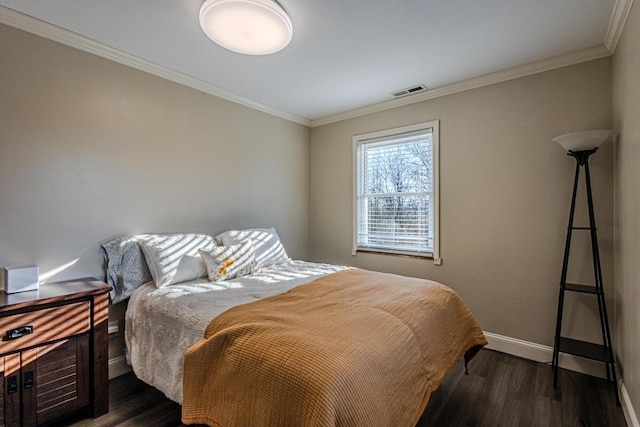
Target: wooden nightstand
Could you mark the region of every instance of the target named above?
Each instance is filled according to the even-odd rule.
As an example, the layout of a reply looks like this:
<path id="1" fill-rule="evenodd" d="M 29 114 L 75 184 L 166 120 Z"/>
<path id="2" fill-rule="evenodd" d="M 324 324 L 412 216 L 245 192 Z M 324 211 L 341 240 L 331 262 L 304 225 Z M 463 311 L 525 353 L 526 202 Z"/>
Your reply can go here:
<path id="1" fill-rule="evenodd" d="M 111 288 L 107 284 L 92 278 L 41 285 L 39 290 L 12 294 L 0 293 L 0 368 L 2 383 L 0 387 L 0 425 L 13 426 L 33 426 L 45 424 L 63 417 L 83 411 L 89 416 L 96 417 L 108 412 L 108 292 Z"/>

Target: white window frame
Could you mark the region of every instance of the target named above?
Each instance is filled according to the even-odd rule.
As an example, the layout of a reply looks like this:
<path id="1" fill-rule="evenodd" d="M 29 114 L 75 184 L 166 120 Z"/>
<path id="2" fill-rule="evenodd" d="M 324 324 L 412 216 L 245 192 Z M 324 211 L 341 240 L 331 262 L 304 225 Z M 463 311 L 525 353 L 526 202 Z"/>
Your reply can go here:
<path id="1" fill-rule="evenodd" d="M 389 254 L 415 256 L 433 259 L 436 265 L 441 265 L 440 248 L 440 210 L 439 205 L 440 201 L 439 186 L 439 119 L 411 125 L 353 136 L 353 207 L 353 238 L 352 255 L 356 256 L 358 252 L 373 252 Z M 432 150 L 433 214 L 433 252 L 424 252 L 402 251 L 389 248 L 379 248 L 361 247 L 358 243 L 358 206 L 359 200 L 358 177 L 358 149 L 361 144 L 378 140 L 391 139 L 396 136 L 430 130 L 432 135 Z"/>

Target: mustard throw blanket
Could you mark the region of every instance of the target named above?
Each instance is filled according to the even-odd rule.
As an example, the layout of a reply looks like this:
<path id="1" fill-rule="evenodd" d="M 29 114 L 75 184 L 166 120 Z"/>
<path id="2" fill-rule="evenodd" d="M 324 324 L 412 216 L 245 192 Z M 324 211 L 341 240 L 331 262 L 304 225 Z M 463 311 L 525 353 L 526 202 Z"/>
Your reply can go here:
<path id="1" fill-rule="evenodd" d="M 185 353 L 182 418 L 184 423 L 226 427 L 331 426 L 415 426 L 426 406 L 430 395 L 465 352 L 468 360 L 487 342 L 477 322 L 457 294 L 446 286 L 430 281 L 356 269 L 349 269 L 323 277 L 282 294 L 232 308 L 212 320 L 205 332 L 205 337 Z"/>

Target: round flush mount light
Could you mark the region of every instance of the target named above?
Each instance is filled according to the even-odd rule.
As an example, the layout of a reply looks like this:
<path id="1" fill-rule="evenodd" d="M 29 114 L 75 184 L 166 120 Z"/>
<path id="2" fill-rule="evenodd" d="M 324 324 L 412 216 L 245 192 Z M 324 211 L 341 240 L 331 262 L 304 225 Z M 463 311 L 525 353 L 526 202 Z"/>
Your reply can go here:
<path id="1" fill-rule="evenodd" d="M 206 35 L 217 44 L 229 50 L 239 53 L 250 55 L 263 55 L 275 53 L 286 47 L 292 39 L 293 31 L 291 20 L 279 3 L 272 0 L 206 0 L 201 7 L 199 17 L 200 25 Z"/>

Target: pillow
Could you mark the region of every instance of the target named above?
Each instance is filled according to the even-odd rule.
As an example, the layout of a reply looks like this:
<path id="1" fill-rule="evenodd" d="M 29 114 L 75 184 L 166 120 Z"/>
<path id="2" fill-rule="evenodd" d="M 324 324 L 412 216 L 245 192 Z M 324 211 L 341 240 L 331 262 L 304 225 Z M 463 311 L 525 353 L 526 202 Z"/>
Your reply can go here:
<path id="1" fill-rule="evenodd" d="M 152 280 L 151 274 L 146 262 L 141 248 L 135 235 L 114 239 L 101 245 L 106 254 L 106 259 L 107 263 L 106 274 L 107 282 L 112 288 L 110 295 L 112 303 L 115 304 L 130 297 L 131 293 L 140 286 Z"/>
<path id="2" fill-rule="evenodd" d="M 206 275 L 206 269 L 198 250 L 212 250 L 216 245 L 212 237 L 204 234 L 151 234 L 138 236 L 138 238 L 154 281 L 158 288 L 186 281 L 197 279 Z"/>
<path id="3" fill-rule="evenodd" d="M 222 281 L 249 274 L 257 271 L 257 266 L 254 253 L 252 240 L 245 240 L 242 244 L 226 247 L 217 247 L 210 251 L 202 250 L 199 251 L 206 266 L 208 277 L 210 281 Z"/>
<path id="4" fill-rule="evenodd" d="M 252 240 L 256 261 L 260 268 L 285 260 L 290 260 L 280 240 L 275 228 L 253 228 L 255 229 L 235 230 L 227 231 L 216 236 L 216 240 L 223 246 L 231 246 L 239 244 L 247 240 Z"/>

